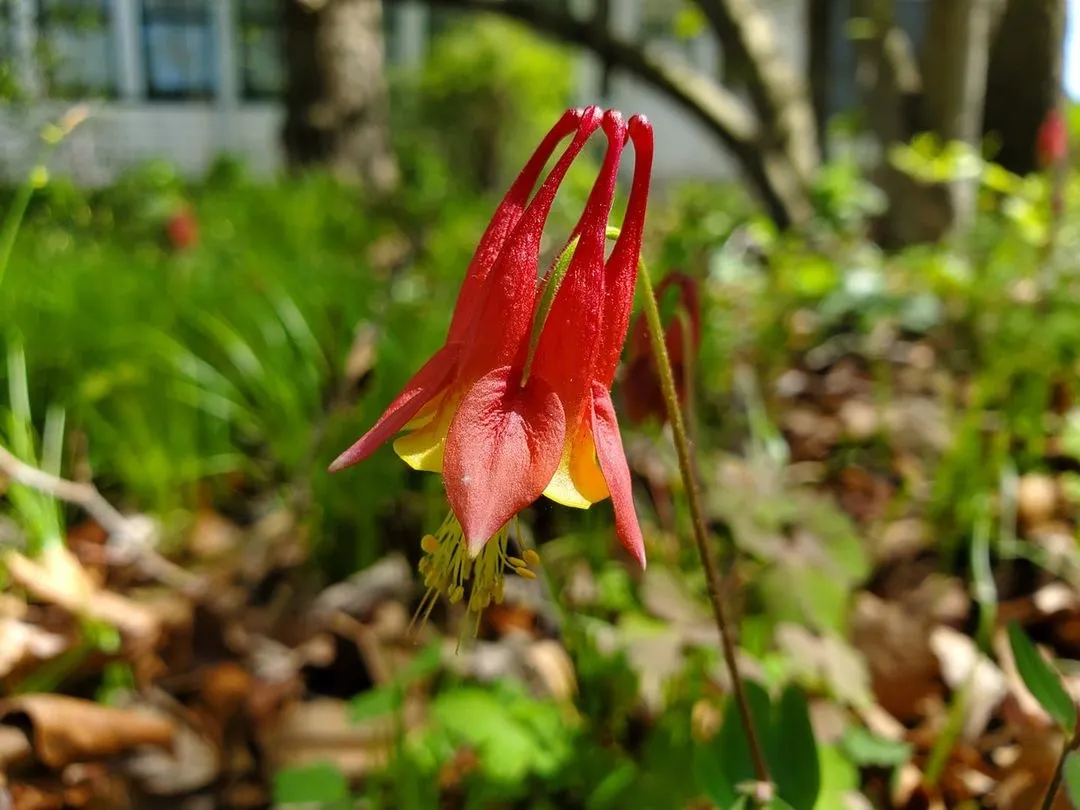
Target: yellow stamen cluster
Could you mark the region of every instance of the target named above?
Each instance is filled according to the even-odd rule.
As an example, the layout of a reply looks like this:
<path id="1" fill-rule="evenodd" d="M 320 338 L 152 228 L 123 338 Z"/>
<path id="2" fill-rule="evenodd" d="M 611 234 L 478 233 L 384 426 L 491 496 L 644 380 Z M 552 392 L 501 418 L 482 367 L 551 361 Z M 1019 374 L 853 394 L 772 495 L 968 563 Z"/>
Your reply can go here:
<path id="1" fill-rule="evenodd" d="M 533 569 L 539 565 L 539 555 L 531 549 L 524 550 L 521 557 L 508 555 L 509 523 L 486 543 L 475 557 L 470 556 L 459 522 L 451 510 L 435 535 L 425 535 L 420 543 L 424 554 L 418 566 L 427 590 L 418 608 L 414 621 L 426 622 L 440 594 L 445 595 L 452 605 L 464 600 L 468 586 L 468 612 L 475 616 L 477 629 L 481 612 L 493 603 L 499 604 L 503 601 L 505 576 L 507 569 L 527 579 L 535 579 L 537 575 Z"/>

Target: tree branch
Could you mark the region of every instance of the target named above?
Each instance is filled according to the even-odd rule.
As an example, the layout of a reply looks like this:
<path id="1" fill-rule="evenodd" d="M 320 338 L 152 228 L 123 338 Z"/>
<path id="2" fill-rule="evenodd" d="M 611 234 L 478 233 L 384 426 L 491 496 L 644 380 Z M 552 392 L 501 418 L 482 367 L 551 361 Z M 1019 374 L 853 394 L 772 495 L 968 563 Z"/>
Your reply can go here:
<path id="1" fill-rule="evenodd" d="M 756 140 L 760 134 L 754 114 L 741 99 L 731 92 L 676 61 L 648 52 L 637 44 L 615 36 L 605 27 L 531 0 L 428 0 L 430 5 L 493 13 L 513 18 L 552 38 L 588 49 L 600 57 L 644 80 L 675 100 L 692 113 L 730 148 Z"/>
<path id="2" fill-rule="evenodd" d="M 581 20 L 568 13 L 531 0 L 428 0 L 430 5 L 499 14 L 523 22 L 535 30 L 565 43 L 585 48 L 610 64 L 624 70 L 660 91 L 688 112 L 735 155 L 774 220 L 783 228 L 805 221 L 811 213 L 805 176 L 793 163 L 789 154 L 763 138 L 762 128 L 754 112 L 736 95 L 700 72 L 612 34 L 606 27 Z M 811 130 L 810 138 L 816 141 Z"/>
<path id="3" fill-rule="evenodd" d="M 761 11 L 759 0 L 696 0 L 719 40 L 745 72 L 748 90 L 763 123 L 763 134 L 766 138 L 775 139 L 780 148 L 791 157 L 796 169 L 807 183 L 820 163 L 821 155 L 814 110 L 807 84 L 801 73 L 785 56 L 774 35 L 774 25 L 765 12 Z"/>

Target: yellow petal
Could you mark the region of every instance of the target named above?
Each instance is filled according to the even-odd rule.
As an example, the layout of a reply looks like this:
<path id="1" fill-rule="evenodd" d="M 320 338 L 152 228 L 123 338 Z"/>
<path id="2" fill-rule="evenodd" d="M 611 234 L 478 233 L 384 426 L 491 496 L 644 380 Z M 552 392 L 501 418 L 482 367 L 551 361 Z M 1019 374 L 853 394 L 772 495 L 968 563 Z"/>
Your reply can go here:
<path id="1" fill-rule="evenodd" d="M 404 431 L 413 431 L 426 426 L 435 418 L 442 404 L 445 397 L 440 394 L 425 404 L 409 422 L 403 428 Z"/>
<path id="2" fill-rule="evenodd" d="M 393 447 L 399 457 L 415 470 L 442 473 L 444 449 L 447 432 L 455 411 L 454 407 L 444 407 L 433 414 L 429 415 L 419 428 L 395 440 Z"/>
<path id="3" fill-rule="evenodd" d="M 568 507 L 585 509 L 597 502 L 609 497 L 609 491 L 596 457 L 595 448 L 591 435 L 586 428 L 578 433 L 576 440 L 567 443 L 560 465 L 543 494 L 551 500 Z"/>

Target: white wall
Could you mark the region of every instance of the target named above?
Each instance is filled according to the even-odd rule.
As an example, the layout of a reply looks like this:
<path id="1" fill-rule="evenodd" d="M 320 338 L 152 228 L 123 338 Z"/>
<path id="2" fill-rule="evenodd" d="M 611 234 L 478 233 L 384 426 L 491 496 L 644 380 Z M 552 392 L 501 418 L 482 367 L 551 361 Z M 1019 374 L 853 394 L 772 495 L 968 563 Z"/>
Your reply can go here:
<path id="1" fill-rule="evenodd" d="M 202 174 L 220 154 L 228 153 L 243 156 L 254 174 L 269 175 L 280 166 L 279 134 L 283 116 L 278 104 L 250 104 L 226 110 L 210 103 L 115 103 L 90 105 L 90 116 L 63 143 L 50 161 L 51 171 L 92 186 L 108 182 L 119 171 L 155 158 L 168 157 L 184 174 Z M 44 123 L 59 118 L 69 106 L 50 101 L 27 110 L 0 110 L 0 172 L 8 176 L 27 170 L 34 162 L 42 147 L 39 134 Z"/>

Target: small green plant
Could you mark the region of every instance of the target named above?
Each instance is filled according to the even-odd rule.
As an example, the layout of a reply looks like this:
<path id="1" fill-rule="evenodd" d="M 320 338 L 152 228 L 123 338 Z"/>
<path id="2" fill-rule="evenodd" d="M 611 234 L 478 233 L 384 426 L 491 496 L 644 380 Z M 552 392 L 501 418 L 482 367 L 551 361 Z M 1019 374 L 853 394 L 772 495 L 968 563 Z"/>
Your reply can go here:
<path id="1" fill-rule="evenodd" d="M 1048 787 L 1042 806 L 1046 810 L 1052 807 L 1063 780 L 1066 784 L 1066 789 L 1071 798 L 1080 794 L 1080 765 L 1077 761 L 1080 757 L 1080 736 L 1077 706 L 1065 689 L 1058 674 L 1042 655 L 1017 623 L 1011 622 L 1008 626 L 1009 642 L 1017 668 L 1027 688 L 1053 720 L 1065 737 L 1065 743 L 1052 780 Z"/>

